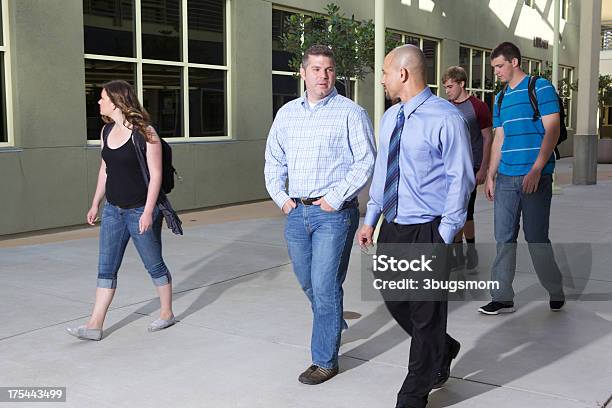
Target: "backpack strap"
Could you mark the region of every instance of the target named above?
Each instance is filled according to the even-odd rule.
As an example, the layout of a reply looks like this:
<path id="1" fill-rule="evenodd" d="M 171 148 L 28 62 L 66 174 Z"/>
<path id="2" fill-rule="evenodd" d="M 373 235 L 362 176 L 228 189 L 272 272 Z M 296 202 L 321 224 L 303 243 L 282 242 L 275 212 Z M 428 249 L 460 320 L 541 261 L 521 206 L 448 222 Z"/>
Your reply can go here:
<path id="1" fill-rule="evenodd" d="M 146 141 L 144 141 L 144 137 L 137 131 L 132 131 L 131 138 L 133 144 L 135 148 L 136 154 L 143 177 L 146 185 L 148 186 L 150 178 L 148 167 L 146 159 Z"/>
<path id="2" fill-rule="evenodd" d="M 501 111 L 502 103 L 508 85 L 506 84 L 499 93 L 498 95 L 497 104 L 498 110 L 498 114 L 501 115 Z"/>
<path id="3" fill-rule="evenodd" d="M 539 77 L 535 76 L 530 76 L 528 84 L 528 92 L 530 103 L 534 112 L 533 119 L 534 121 L 538 120 L 541 116 L 539 111 L 537 98 L 536 87 L 536 82 Z"/>
<path id="4" fill-rule="evenodd" d="M 148 187 L 150 179 L 150 175 L 146 158 L 146 145 L 147 143 L 144 136 L 137 129 L 132 132 L 131 138 L 132 142 L 135 146 L 136 154 L 139 164 L 145 183 Z M 160 188 L 158 199 L 158 203 L 160 199 L 165 197 L 164 191 Z"/>
<path id="5" fill-rule="evenodd" d="M 114 122 L 112 122 L 104 125 L 102 131 L 103 142 L 106 147 L 107 144 L 107 140 L 110 133 L 114 126 Z"/>

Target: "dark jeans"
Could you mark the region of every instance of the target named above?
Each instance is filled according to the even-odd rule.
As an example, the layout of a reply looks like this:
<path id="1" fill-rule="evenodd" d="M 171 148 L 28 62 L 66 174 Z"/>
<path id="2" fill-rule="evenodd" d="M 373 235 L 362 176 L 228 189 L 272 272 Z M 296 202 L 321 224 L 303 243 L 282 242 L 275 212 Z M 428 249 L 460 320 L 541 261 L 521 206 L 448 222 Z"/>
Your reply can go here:
<path id="1" fill-rule="evenodd" d="M 424 408 L 427 403 L 428 395 L 431 390 L 435 378 L 452 344 L 457 342 L 446 333 L 447 323 L 447 301 L 389 301 L 385 300 L 385 304 L 393 317 L 402 328 L 412 337 L 411 342 L 408 368 L 409 372 L 398 394 L 397 408 L 409 407 L 414 408 Z M 379 247 L 383 244 L 404 243 L 430 243 L 443 244 L 444 242 L 438 232 L 440 218 L 428 223 L 411 225 L 400 225 L 383 221 L 378 240 Z"/>
<path id="2" fill-rule="evenodd" d="M 552 175 L 548 174 L 542 175 L 537 189 L 534 193 L 528 194 L 523 193 L 522 186 L 524 176 L 508 176 L 498 173 L 496 181 L 494 200 L 494 229 L 497 246 L 497 255 L 491 270 L 491 280 L 500 282 L 499 289 L 491 290 L 492 300 L 503 303 L 513 302 L 514 292 L 512 286 L 516 268 L 516 245 L 522 214 L 524 235 L 528 245 L 531 258 L 538 278 L 553 300 L 563 300 L 562 276 L 554 258 L 554 253 L 549 238 L 549 227 L 550 209 L 552 194 Z"/>

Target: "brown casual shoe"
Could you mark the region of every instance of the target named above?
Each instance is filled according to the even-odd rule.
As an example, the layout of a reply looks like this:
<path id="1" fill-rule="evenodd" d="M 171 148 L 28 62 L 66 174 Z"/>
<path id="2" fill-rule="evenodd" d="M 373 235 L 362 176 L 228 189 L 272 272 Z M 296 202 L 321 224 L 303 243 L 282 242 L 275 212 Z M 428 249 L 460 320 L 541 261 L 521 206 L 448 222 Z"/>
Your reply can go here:
<path id="1" fill-rule="evenodd" d="M 300 374 L 298 379 L 301 383 L 309 385 L 317 385 L 322 383 L 328 380 L 337 375 L 339 371 L 338 367 L 333 368 L 329 369 L 323 368 L 316 365 L 311 365 L 307 370 Z"/>

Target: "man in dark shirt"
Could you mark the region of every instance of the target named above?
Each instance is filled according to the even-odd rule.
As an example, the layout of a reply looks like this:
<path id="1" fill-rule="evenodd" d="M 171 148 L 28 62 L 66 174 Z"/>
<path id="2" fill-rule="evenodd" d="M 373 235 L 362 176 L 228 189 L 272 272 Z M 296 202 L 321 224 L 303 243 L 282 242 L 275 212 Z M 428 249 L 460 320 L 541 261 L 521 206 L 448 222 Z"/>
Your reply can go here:
<path id="1" fill-rule="evenodd" d="M 483 184 L 486 179 L 492 138 L 491 132 L 492 128 L 492 119 L 490 111 L 486 104 L 476 97 L 467 93 L 466 86 L 468 79 L 466 71 L 460 66 L 452 66 L 447 69 L 443 77 L 443 83 L 448 100 L 454 104 L 464 115 L 469 127 L 474 171 L 477 185 Z M 466 269 L 474 269 L 478 263 L 478 256 L 474 245 L 475 240 L 474 208 L 477 191 L 476 186 L 471 194 L 468 206 L 467 219 L 464 227 L 455 237 L 455 244 L 456 259 L 460 267 L 464 260 L 462 243 L 464 235 L 468 245 Z"/>

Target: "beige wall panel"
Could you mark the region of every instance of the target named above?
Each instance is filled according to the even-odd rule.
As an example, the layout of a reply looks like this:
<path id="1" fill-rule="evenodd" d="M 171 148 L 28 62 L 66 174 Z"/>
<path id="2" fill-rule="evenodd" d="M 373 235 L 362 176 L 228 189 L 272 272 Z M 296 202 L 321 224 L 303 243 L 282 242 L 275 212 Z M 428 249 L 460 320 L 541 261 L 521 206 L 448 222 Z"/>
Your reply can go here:
<path id="1" fill-rule="evenodd" d="M 16 138 L 20 141 L 19 147 L 29 148 L 37 147 L 81 146 L 85 145 L 85 113 L 82 10 L 82 0 L 19 0 L 11 2 L 11 43 L 13 55 L 12 75 L 14 98 L 16 102 L 15 116 L 16 128 L 20 133 Z"/>
<path id="2" fill-rule="evenodd" d="M 0 233 L 5 234 L 79 224 L 83 223 L 89 206 L 87 199 L 87 179 L 85 171 L 85 156 L 83 148 L 66 148 L 58 149 L 50 148 L 48 149 L 30 149 L 20 152 L 3 154 L 0 166 L 8 168 L 6 174 L 10 176 L 1 182 L 6 183 L 11 194 L 3 195 L 3 205 L 8 211 L 1 216 Z"/>

